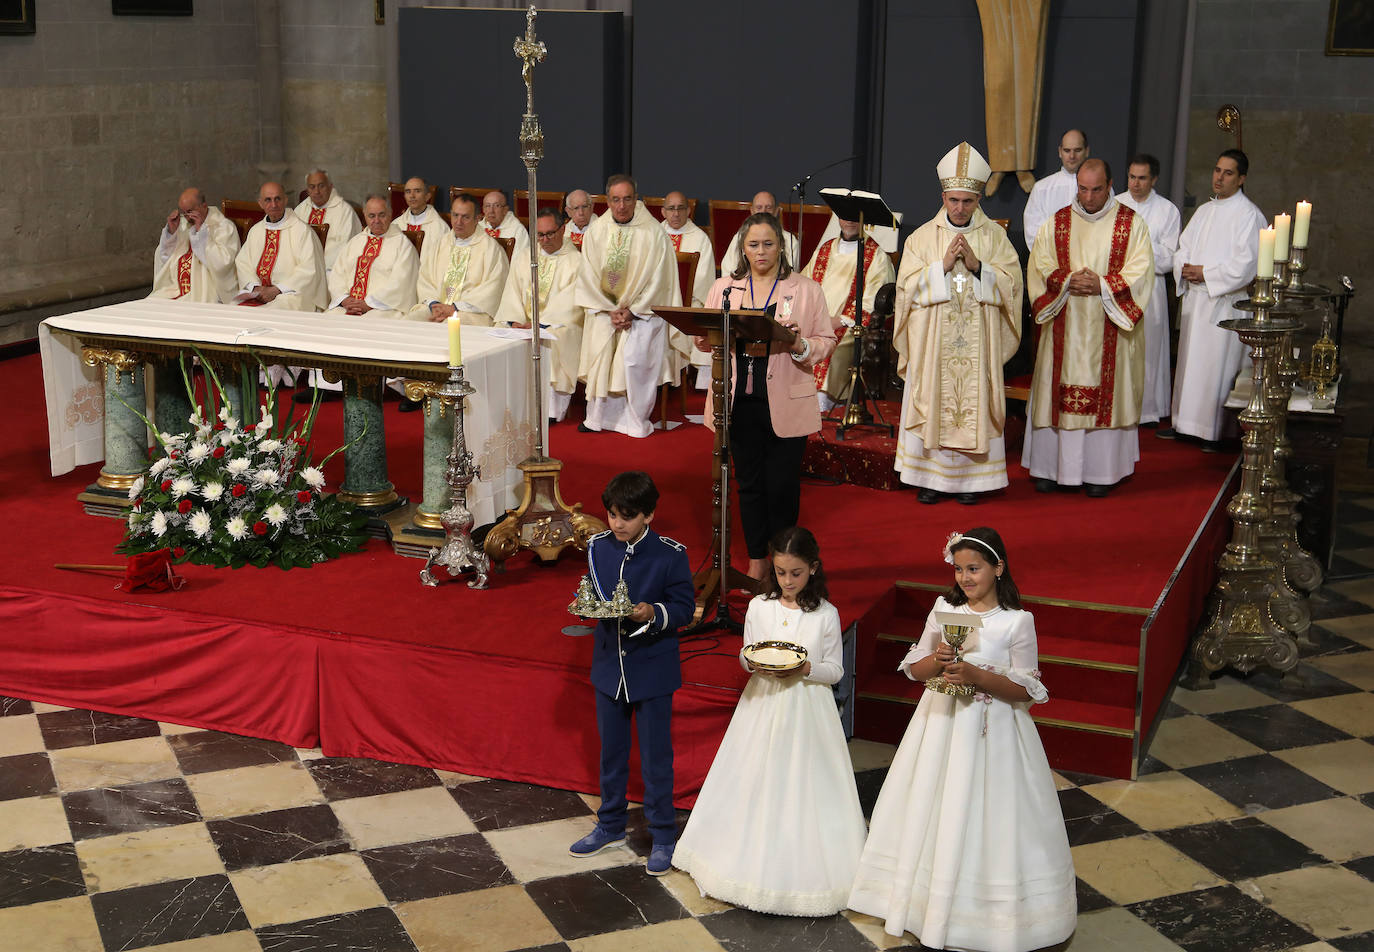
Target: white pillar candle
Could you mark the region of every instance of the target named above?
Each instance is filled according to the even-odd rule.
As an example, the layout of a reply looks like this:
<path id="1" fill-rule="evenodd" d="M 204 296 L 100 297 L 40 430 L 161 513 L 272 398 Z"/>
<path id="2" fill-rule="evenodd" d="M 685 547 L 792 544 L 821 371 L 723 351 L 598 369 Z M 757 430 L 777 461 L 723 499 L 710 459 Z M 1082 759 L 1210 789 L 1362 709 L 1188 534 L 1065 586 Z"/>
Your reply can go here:
<path id="1" fill-rule="evenodd" d="M 1259 231 L 1258 260 L 1256 276 L 1262 279 L 1274 277 L 1275 230 L 1270 227 Z"/>
<path id="2" fill-rule="evenodd" d="M 454 315 L 447 318 L 447 323 L 449 343 L 449 366 L 462 366 L 461 323 L 460 316 Z"/>
<path id="3" fill-rule="evenodd" d="M 1292 216 L 1286 213 L 1281 213 L 1275 216 L 1274 224 L 1275 236 L 1275 246 L 1274 255 L 1276 261 L 1287 261 L 1289 257 L 1289 251 Z"/>
<path id="4" fill-rule="evenodd" d="M 1306 248 L 1308 244 L 1311 214 L 1312 208 L 1311 203 L 1304 201 L 1298 201 L 1296 209 L 1296 217 L 1293 224 L 1292 245 L 1296 247 Z"/>

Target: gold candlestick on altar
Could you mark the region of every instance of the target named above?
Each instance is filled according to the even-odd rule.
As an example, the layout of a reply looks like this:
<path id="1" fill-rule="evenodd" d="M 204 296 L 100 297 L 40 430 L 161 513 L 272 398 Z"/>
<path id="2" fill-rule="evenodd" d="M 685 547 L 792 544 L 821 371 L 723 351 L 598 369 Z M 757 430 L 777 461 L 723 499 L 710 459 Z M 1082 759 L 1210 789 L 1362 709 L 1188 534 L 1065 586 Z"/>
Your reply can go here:
<path id="1" fill-rule="evenodd" d="M 558 482 L 563 463 L 544 454 L 545 415 L 543 407 L 544 373 L 542 369 L 539 309 L 538 241 L 530 240 L 531 403 L 534 409 L 532 424 L 536 441 L 532 455 L 518 465 L 524 476 L 523 502 L 488 533 L 484 543 L 485 551 L 498 568 L 523 548 L 533 551 L 542 561 L 554 561 L 569 544 L 585 550 L 589 537 L 607 528 L 601 521 L 582 512 L 580 504 L 569 506 L 562 500 Z M 533 84 L 534 66 L 547 58 L 547 46 L 535 36 L 536 7 L 532 3 L 527 10 L 525 35 L 514 40 L 514 53 L 522 63 L 522 76 L 528 95 L 520 131 L 521 157 L 527 171 L 529 234 L 537 235 L 537 194 L 536 169 L 543 156 L 543 136 L 538 117 L 534 111 Z"/>

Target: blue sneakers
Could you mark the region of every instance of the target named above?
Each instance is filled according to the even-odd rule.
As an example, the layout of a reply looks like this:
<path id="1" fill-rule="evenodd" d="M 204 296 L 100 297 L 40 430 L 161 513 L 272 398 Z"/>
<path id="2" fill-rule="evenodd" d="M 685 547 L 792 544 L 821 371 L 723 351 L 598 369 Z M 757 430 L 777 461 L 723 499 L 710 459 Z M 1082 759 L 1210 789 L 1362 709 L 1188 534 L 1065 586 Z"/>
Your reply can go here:
<path id="1" fill-rule="evenodd" d="M 611 848 L 624 845 L 625 841 L 624 833 L 613 834 L 606 831 L 598 825 L 593 831 L 576 842 L 569 849 L 569 853 L 574 856 L 589 857 Z"/>
<path id="2" fill-rule="evenodd" d="M 649 875 L 656 876 L 663 876 L 671 869 L 674 852 L 675 844 L 654 845 L 646 863 L 646 869 Z"/>

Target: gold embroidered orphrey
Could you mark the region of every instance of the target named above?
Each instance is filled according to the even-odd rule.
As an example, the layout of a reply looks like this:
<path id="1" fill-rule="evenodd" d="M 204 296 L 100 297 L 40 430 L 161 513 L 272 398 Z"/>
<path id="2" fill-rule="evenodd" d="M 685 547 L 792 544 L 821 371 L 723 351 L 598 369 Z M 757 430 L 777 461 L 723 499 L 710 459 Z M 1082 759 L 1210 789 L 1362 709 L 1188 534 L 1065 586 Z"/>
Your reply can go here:
<path id="1" fill-rule="evenodd" d="M 939 326 L 940 332 L 940 430 L 939 445 L 952 449 L 978 451 L 978 425 L 983 413 L 981 402 L 983 369 L 982 322 L 981 306 L 974 298 L 972 287 L 974 283 L 962 260 L 957 260 L 950 276 L 951 294 L 949 302 L 940 306 Z"/>

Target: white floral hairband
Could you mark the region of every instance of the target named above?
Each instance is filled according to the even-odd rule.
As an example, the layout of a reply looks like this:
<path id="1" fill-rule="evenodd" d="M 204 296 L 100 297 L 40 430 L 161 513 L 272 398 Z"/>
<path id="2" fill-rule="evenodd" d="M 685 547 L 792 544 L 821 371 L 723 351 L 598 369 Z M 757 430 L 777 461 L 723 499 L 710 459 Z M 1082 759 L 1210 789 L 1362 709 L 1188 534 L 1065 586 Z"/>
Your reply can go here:
<path id="1" fill-rule="evenodd" d="M 1002 561 L 991 545 L 977 538 L 963 535 L 960 531 L 954 531 L 948 536 L 944 548 L 943 558 L 946 563 L 953 565 L 953 547 L 960 542 L 970 542 L 981 546 L 991 554 L 993 564 L 996 565 Z"/>

